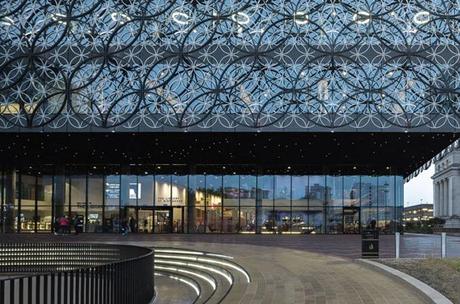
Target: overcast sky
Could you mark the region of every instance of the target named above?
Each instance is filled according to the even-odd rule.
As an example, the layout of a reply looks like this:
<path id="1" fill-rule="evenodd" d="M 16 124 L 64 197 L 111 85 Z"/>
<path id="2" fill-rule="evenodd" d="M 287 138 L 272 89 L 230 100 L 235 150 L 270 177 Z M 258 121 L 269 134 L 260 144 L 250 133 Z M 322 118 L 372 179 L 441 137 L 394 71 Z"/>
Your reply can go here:
<path id="1" fill-rule="evenodd" d="M 425 170 L 415 178 L 406 183 L 404 187 L 404 198 L 405 206 L 415 205 L 421 203 L 433 203 L 433 186 L 431 177 L 434 173 L 434 166 L 431 166 L 429 169 Z"/>

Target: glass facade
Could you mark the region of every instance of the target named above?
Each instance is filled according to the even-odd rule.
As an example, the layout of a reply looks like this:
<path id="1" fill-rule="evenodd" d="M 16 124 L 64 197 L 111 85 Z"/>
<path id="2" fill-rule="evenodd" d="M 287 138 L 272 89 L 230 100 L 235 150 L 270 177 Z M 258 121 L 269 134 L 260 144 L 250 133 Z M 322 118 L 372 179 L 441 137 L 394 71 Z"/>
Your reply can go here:
<path id="1" fill-rule="evenodd" d="M 2 170 L 1 175 L 1 232 L 51 232 L 56 217 L 67 216 L 72 219 L 79 217 L 83 218 L 85 232 L 120 232 L 120 223 L 127 222 L 132 233 L 215 233 L 300 234 L 326 234 L 359 233 L 374 220 L 382 233 L 393 233 L 400 228 L 403 205 L 403 177 L 394 175 L 380 176 L 286 175 L 240 175 L 236 174 L 218 175 L 153 174 L 146 172 L 123 174 L 122 170 L 106 174 L 92 172 L 73 174 L 71 170 L 54 170 L 52 174 L 46 175 L 15 170 Z"/>

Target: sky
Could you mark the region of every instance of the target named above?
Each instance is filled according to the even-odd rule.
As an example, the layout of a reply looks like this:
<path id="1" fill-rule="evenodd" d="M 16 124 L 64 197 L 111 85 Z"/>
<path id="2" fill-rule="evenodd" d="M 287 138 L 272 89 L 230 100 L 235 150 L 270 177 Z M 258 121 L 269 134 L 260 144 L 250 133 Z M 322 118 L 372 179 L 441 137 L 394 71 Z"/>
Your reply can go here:
<path id="1" fill-rule="evenodd" d="M 411 179 L 408 183 L 405 183 L 404 188 L 404 200 L 405 206 L 409 206 L 421 203 L 433 203 L 433 185 L 431 177 L 434 173 L 434 166 L 432 165 L 429 169 L 425 170 L 421 173 L 415 178 Z"/>

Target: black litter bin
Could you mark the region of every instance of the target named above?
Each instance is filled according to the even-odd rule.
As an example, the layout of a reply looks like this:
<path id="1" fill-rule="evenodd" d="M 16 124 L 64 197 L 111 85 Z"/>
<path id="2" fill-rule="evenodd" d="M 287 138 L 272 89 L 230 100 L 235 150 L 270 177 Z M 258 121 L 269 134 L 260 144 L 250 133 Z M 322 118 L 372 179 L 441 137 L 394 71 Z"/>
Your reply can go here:
<path id="1" fill-rule="evenodd" d="M 379 256 L 379 234 L 378 230 L 367 229 L 362 232 L 362 258 L 378 258 Z"/>

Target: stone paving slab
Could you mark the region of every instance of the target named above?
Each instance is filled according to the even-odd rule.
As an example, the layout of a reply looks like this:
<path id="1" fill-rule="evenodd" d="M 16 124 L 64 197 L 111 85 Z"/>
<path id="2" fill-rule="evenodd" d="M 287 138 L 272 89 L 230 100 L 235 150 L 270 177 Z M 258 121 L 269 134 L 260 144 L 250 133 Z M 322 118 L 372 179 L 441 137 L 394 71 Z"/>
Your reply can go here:
<path id="1" fill-rule="evenodd" d="M 219 244 L 195 242 L 161 241 L 140 243 L 145 246 L 155 245 L 209 251 L 234 256 L 236 261 L 251 273 L 253 282 L 248 285 L 244 284 L 236 284 L 223 303 L 261 304 L 332 303 L 364 303 L 386 303 L 390 304 L 397 303 L 405 304 L 420 303 L 429 303 L 414 290 L 382 274 L 361 265 L 352 260 L 302 251 L 282 248 L 239 244 Z"/>
<path id="2" fill-rule="evenodd" d="M 251 273 L 254 282 L 248 285 L 237 283 L 223 303 L 259 304 L 334 303 L 402 303 L 406 304 L 417 303 L 426 303 L 426 299 L 422 297 L 414 290 L 378 272 L 352 261 L 360 256 L 360 235 L 285 236 L 275 235 L 271 236 L 217 235 L 133 235 L 123 236 L 112 234 L 85 234 L 78 236 L 68 236 L 60 237 L 47 234 L 23 235 L 12 234 L 10 235 L 0 235 L 0 241 L 26 241 L 101 242 L 131 244 L 143 246 L 159 246 L 183 248 L 214 252 L 234 256 L 236 261 Z M 436 250 L 435 244 L 438 236 L 417 236 L 405 235 L 403 238 L 405 253 L 409 255 Z M 381 256 L 392 257 L 394 236 L 382 236 L 381 241 Z M 460 243 L 459 238 L 450 240 Z"/>

